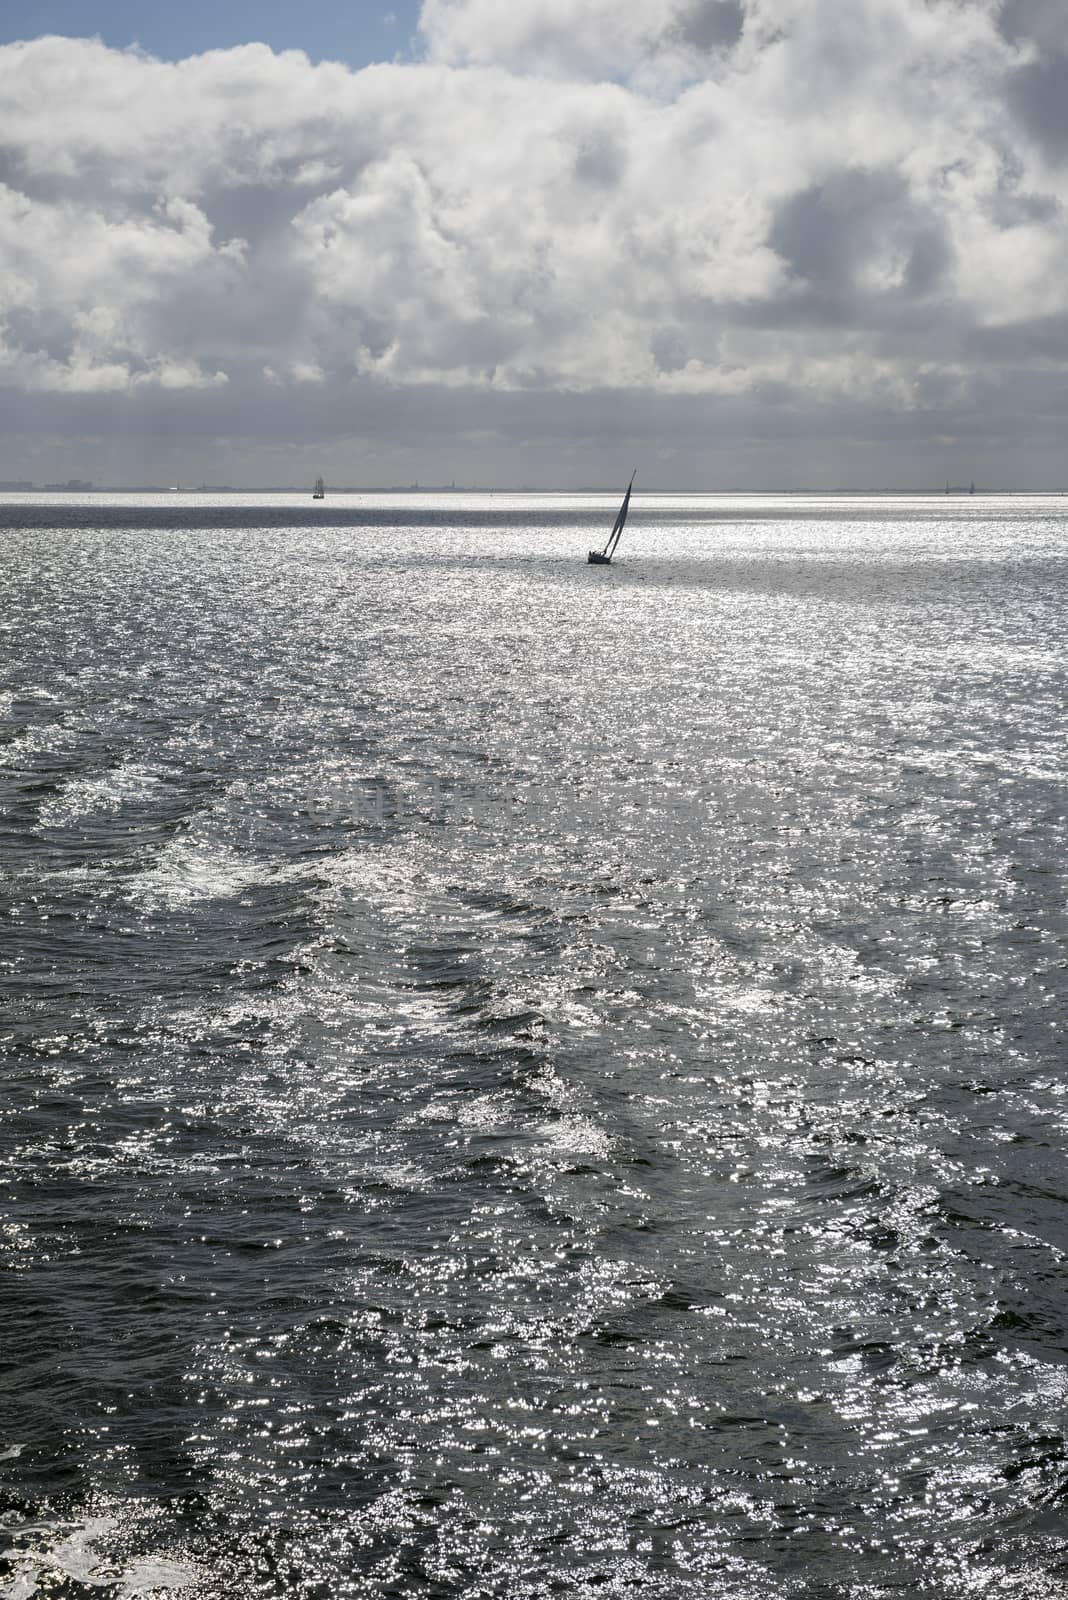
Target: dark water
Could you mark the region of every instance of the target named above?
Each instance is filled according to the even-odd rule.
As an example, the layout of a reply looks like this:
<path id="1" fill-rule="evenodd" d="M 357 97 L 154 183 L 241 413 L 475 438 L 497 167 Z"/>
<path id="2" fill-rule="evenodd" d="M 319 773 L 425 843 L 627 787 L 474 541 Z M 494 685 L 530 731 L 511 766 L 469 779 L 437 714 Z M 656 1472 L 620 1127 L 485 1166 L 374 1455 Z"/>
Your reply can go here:
<path id="1" fill-rule="evenodd" d="M 842 1599 L 1068 1594 L 1064 754 L 1068 500 L 643 500 L 611 570 L 583 564 L 614 504 L 458 497 L 368 501 L 10 500 L 0 507 L 4 660 L 0 1397 L 0 1596 L 631 1596 Z"/>

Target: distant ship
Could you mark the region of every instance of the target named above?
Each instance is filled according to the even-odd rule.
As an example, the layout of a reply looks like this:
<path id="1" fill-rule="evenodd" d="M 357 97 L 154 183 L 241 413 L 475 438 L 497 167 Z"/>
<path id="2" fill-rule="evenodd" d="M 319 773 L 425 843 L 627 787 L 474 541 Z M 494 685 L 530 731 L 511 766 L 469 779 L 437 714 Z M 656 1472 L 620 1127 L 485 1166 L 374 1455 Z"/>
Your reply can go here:
<path id="1" fill-rule="evenodd" d="M 321 500 L 325 498 L 325 485 L 323 477 L 319 475 L 315 482 L 312 498 L 317 500 Z"/>
<path id="2" fill-rule="evenodd" d="M 588 564 L 610 564 L 619 542 L 627 516 L 636 469 L 632 476 L 605 546 L 602 551 L 592 550 L 588 552 Z"/>

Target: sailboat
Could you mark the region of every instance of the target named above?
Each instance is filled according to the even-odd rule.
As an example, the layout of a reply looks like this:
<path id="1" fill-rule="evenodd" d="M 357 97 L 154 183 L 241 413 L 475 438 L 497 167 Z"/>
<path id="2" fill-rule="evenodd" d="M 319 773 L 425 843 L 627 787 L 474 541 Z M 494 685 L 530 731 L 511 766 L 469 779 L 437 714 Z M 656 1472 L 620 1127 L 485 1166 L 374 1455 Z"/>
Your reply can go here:
<path id="1" fill-rule="evenodd" d="M 592 550 L 588 552 L 588 564 L 610 564 L 619 543 L 628 512 L 633 484 L 636 473 L 635 468 L 603 551 Z"/>
<path id="2" fill-rule="evenodd" d="M 312 499 L 321 500 L 325 498 L 325 486 L 323 476 L 318 476 L 315 482 Z"/>

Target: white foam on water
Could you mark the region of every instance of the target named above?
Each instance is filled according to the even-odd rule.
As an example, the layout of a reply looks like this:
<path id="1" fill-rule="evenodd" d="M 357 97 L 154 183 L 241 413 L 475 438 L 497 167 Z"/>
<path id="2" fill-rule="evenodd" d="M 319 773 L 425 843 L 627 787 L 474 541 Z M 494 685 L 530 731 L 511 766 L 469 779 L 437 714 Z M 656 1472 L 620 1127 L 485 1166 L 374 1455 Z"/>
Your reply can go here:
<path id="1" fill-rule="evenodd" d="M 535 1130 L 545 1150 L 563 1155 L 587 1155 L 606 1160 L 610 1157 L 614 1143 L 608 1132 L 588 1117 L 579 1115 L 562 1118 L 558 1121 L 541 1123 Z"/>
<path id="2" fill-rule="evenodd" d="M 514 1097 L 501 1094 L 486 1094 L 474 1096 L 458 1107 L 455 1113 L 455 1121 L 458 1126 L 480 1133 L 508 1132 L 515 1126 L 516 1108 Z"/>
<path id="3" fill-rule="evenodd" d="M 329 887 L 327 892 L 344 904 L 346 899 L 356 896 L 372 902 L 385 914 L 401 914 L 422 906 L 432 885 L 425 861 L 409 840 L 402 840 L 392 845 L 369 850 L 365 847 L 346 850 L 321 866 Z"/>
<path id="4" fill-rule="evenodd" d="M 218 842 L 183 839 L 168 843 L 150 868 L 134 877 L 127 886 L 128 897 L 147 907 L 179 908 L 200 901 L 231 898 L 254 886 L 286 880 L 296 875 L 296 869 L 280 869 L 240 853 Z"/>
<path id="5" fill-rule="evenodd" d="M 707 1001 L 709 1010 L 746 1015 L 753 1015 L 773 1011 L 782 998 L 777 991 L 757 985 L 731 984 L 694 986 L 698 1001 Z"/>
<path id="6" fill-rule="evenodd" d="M 131 1600 L 137 1596 L 181 1595 L 199 1581 L 200 1575 L 192 1565 L 157 1555 L 138 1557 L 129 1562 L 112 1562 L 95 1548 L 98 1541 L 115 1531 L 119 1524 L 114 1517 L 94 1517 L 79 1525 L 37 1523 L 3 1529 L 11 1538 L 44 1537 L 40 1542 L 9 1557 L 15 1569 L 12 1577 L 0 1590 L 0 1600 L 30 1600 L 52 1593 L 60 1583 L 71 1580 L 89 1589 L 107 1590 L 122 1600 Z"/>
<path id="7" fill-rule="evenodd" d="M 365 1175 L 369 1180 L 378 1182 L 387 1187 L 402 1192 L 422 1191 L 428 1189 L 434 1181 L 431 1174 L 411 1162 L 399 1161 L 400 1162 L 370 1164 L 365 1170 Z"/>
<path id="8" fill-rule="evenodd" d="M 179 1594 L 198 1581 L 199 1575 L 190 1565 L 159 1557 L 145 1557 L 137 1560 L 130 1565 L 120 1579 L 118 1585 L 118 1595 L 123 1598 L 144 1595 Z"/>
<path id="9" fill-rule="evenodd" d="M 117 811 L 125 804 L 150 798 L 160 781 L 160 774 L 141 764 L 127 764 L 99 774 L 74 780 L 61 788 L 58 793 L 43 803 L 39 812 L 39 823 L 51 827 L 60 826 L 93 813 Z"/>
<path id="10" fill-rule="evenodd" d="M 50 721 L 45 723 L 33 724 L 25 728 L 5 748 L 5 762 L 8 766 L 15 764 L 15 758 L 22 760 L 40 753 L 50 753 L 59 754 L 77 743 L 81 735 L 76 729 L 65 723 Z"/>
<path id="11" fill-rule="evenodd" d="M 39 1593 L 36 1581 L 36 1576 L 31 1574 L 21 1574 L 10 1583 L 4 1585 L 0 1590 L 0 1600 L 31 1600 Z"/>

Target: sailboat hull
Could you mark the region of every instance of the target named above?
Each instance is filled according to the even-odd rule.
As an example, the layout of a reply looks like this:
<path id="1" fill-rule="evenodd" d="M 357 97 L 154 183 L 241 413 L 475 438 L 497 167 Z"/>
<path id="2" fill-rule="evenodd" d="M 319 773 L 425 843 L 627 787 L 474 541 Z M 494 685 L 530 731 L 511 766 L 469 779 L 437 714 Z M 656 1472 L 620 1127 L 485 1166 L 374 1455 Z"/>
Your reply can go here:
<path id="1" fill-rule="evenodd" d="M 602 564 L 606 565 L 611 564 L 611 557 L 599 551 L 592 550 L 588 552 L 588 564 Z"/>

